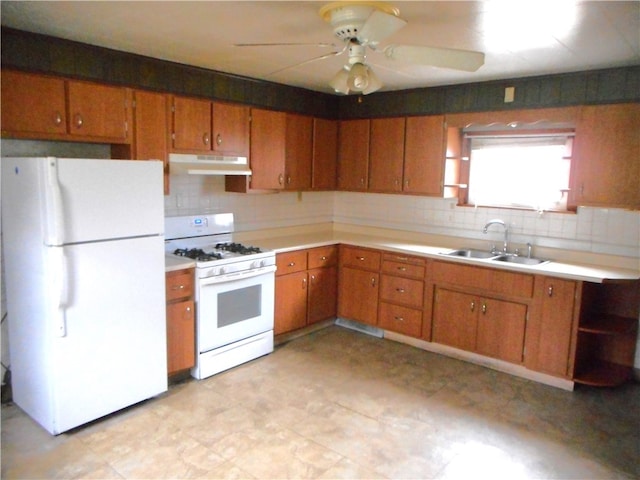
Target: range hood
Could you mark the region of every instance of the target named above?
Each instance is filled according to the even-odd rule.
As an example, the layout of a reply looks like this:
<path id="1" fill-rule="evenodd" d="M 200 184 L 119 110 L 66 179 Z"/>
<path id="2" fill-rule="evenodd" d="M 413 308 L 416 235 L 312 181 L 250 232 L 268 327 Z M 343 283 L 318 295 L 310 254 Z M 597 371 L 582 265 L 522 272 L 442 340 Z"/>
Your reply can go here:
<path id="1" fill-rule="evenodd" d="M 208 155 L 186 154 L 173 154 L 169 154 L 170 174 L 177 174 L 202 175 L 251 175 L 247 157 L 239 157 Z"/>

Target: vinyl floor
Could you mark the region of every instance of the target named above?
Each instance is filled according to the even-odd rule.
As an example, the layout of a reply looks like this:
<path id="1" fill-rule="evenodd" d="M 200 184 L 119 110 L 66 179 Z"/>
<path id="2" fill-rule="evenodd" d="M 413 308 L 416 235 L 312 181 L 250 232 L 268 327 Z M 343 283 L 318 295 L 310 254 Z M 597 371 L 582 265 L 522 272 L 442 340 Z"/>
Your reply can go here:
<path id="1" fill-rule="evenodd" d="M 615 389 L 578 388 L 571 393 L 379 338 L 333 326 L 281 345 L 272 354 L 201 381 L 189 380 L 173 385 L 167 393 L 55 438 L 49 435 L 14 405 L 2 406 L 2 478 L 104 478 L 149 479 L 172 478 L 308 478 L 329 479 L 352 478 L 487 479 L 628 479 L 640 477 L 640 384 L 631 383 Z"/>

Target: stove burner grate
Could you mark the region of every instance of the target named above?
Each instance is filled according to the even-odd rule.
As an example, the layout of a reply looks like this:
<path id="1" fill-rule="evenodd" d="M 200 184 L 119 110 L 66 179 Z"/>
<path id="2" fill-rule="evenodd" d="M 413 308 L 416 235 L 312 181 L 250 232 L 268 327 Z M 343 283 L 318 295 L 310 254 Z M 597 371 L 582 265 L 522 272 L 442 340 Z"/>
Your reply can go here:
<path id="1" fill-rule="evenodd" d="M 199 261 L 204 261 L 217 260 L 222 259 L 222 255 L 219 253 L 214 253 L 212 252 L 208 253 L 201 249 L 191 248 L 193 249 L 177 249 L 174 251 L 174 255 L 186 257 Z"/>
<path id="2" fill-rule="evenodd" d="M 239 254 L 242 255 L 246 255 L 258 253 L 262 253 L 260 248 L 252 246 L 245 246 L 239 243 L 232 242 L 230 243 L 220 243 L 216 244 L 215 248 L 217 249 Z"/>

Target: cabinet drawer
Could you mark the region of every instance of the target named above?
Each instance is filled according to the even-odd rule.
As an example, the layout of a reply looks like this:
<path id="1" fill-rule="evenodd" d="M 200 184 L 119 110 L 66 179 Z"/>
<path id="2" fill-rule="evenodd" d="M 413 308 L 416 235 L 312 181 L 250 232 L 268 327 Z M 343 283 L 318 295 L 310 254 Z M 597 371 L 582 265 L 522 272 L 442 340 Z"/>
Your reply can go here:
<path id="1" fill-rule="evenodd" d="M 387 260 L 387 256 L 386 254 L 382 266 L 382 272 L 388 274 L 418 279 L 423 279 L 425 274 L 425 265 L 418 265 L 410 263 L 403 263 L 403 262 Z"/>
<path id="2" fill-rule="evenodd" d="M 276 275 L 278 276 L 305 270 L 307 269 L 307 250 L 300 250 L 299 251 L 295 251 L 277 254 L 276 259 L 277 270 Z"/>
<path id="3" fill-rule="evenodd" d="M 423 294 L 424 284 L 422 281 L 387 275 L 383 275 L 380 290 L 380 299 L 395 303 L 398 303 L 417 308 L 422 308 L 423 304 Z"/>
<path id="4" fill-rule="evenodd" d="M 342 247 L 340 251 L 340 257 L 341 265 L 377 271 L 380 269 L 381 259 L 381 253 L 374 250 L 346 246 L 348 247 Z"/>
<path id="5" fill-rule="evenodd" d="M 384 329 L 393 331 L 414 337 L 420 337 L 421 333 L 422 315 L 422 311 L 381 302 L 379 312 L 378 326 Z"/>
<path id="6" fill-rule="evenodd" d="M 166 301 L 168 302 L 184 298 L 189 298 L 193 296 L 194 284 L 194 274 L 193 270 L 182 270 L 174 272 L 170 272 L 166 274 L 166 279 L 165 283 L 166 289 Z"/>
<path id="7" fill-rule="evenodd" d="M 337 264 L 338 255 L 336 246 L 329 246 L 327 247 L 321 247 L 308 250 L 308 268 L 310 269 L 333 266 Z"/>

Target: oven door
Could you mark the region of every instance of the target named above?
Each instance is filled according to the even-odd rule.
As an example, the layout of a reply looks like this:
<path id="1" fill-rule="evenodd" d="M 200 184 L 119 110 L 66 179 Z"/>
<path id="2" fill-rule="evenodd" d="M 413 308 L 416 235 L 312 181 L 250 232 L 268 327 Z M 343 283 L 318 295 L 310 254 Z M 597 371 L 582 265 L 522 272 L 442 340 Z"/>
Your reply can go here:
<path id="1" fill-rule="evenodd" d="M 273 329 L 274 321 L 274 301 L 275 265 L 240 273 L 199 279 L 196 291 L 197 311 L 197 340 L 199 353 L 203 353 L 211 350 Z"/>

